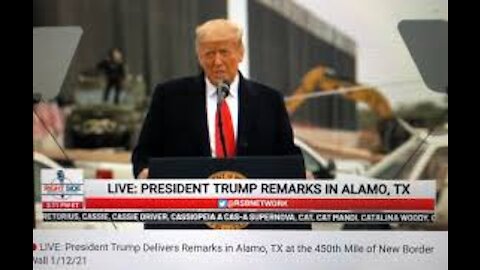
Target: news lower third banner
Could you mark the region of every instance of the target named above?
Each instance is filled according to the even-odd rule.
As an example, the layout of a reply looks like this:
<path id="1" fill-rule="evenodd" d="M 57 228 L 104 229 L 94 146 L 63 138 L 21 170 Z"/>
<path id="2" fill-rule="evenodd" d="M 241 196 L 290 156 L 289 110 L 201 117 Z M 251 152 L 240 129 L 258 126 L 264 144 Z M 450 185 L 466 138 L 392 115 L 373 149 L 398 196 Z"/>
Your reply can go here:
<path id="1" fill-rule="evenodd" d="M 41 171 L 42 183 L 41 187 L 43 215 L 44 221 L 105 221 L 181 223 L 200 222 L 304 223 L 321 222 L 434 222 L 436 185 L 434 181 L 413 181 L 357 180 L 318 180 L 252 179 L 185 179 L 113 180 L 83 179 L 82 171 L 75 169 L 48 170 Z"/>

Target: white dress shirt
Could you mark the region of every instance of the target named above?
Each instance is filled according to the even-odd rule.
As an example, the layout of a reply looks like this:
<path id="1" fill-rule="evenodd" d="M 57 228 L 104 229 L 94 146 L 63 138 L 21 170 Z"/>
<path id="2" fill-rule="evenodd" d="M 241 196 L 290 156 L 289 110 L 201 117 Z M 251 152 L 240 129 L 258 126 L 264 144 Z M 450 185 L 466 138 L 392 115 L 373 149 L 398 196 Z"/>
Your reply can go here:
<path id="1" fill-rule="evenodd" d="M 215 116 L 217 108 L 217 99 L 216 88 L 205 76 L 206 88 L 206 96 L 207 116 L 209 136 L 210 142 L 210 146 L 212 157 L 216 157 L 215 136 Z M 237 74 L 234 80 L 230 85 L 230 93 L 226 99 L 227 104 L 230 110 L 234 133 L 235 143 L 237 139 L 238 125 L 238 110 L 239 104 L 238 99 L 239 75 Z"/>

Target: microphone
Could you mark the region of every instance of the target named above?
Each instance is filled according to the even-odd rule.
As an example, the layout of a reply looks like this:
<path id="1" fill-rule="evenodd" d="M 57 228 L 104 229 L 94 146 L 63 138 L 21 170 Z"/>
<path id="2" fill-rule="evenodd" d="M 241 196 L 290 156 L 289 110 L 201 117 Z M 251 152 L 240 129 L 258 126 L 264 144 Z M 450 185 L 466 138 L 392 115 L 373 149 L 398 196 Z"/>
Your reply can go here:
<path id="1" fill-rule="evenodd" d="M 218 104 L 222 103 L 225 98 L 230 94 L 230 86 L 226 81 L 222 81 L 218 83 L 217 88 L 217 104 Z"/>

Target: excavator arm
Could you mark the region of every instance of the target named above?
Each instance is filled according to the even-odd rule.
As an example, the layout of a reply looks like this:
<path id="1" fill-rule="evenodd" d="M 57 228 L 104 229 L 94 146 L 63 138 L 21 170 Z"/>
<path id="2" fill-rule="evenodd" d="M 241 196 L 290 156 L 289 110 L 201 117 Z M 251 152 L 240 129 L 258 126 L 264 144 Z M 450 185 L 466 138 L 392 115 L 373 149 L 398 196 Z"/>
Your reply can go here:
<path id="1" fill-rule="evenodd" d="M 337 91 L 343 95 L 346 98 L 355 102 L 362 102 L 367 104 L 376 115 L 383 119 L 392 119 L 394 116 L 390 105 L 388 101 L 376 88 L 365 86 L 364 88 L 347 81 L 340 80 L 334 77 L 334 72 L 326 66 L 319 66 L 314 68 L 305 74 L 300 85 L 296 88 L 292 97 L 297 95 L 305 97 L 296 98 L 292 98 L 286 101 L 287 111 L 292 114 L 309 98 L 304 95 L 318 91 L 324 92 Z M 349 87 L 353 87 L 356 89 L 348 92 Z M 348 91 L 340 91 L 338 90 L 346 90 Z"/>

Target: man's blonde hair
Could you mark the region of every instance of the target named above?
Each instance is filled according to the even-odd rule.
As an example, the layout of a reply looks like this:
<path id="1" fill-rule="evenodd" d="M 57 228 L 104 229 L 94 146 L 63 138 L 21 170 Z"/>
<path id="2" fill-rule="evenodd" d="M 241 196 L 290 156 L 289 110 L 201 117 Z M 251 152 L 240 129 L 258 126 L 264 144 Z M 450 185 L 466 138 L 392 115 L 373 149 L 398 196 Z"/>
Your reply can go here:
<path id="1" fill-rule="evenodd" d="M 225 19 L 214 19 L 206 22 L 196 27 L 196 39 L 195 41 L 197 52 L 200 42 L 206 39 L 221 40 L 230 38 L 234 38 L 238 43 L 239 45 L 243 47 L 242 37 L 243 33 L 243 29 L 237 24 L 229 20 Z"/>

